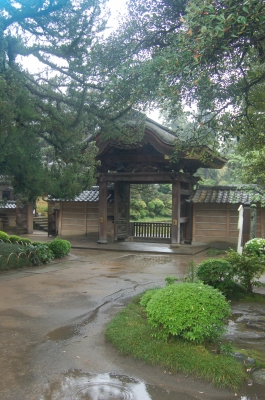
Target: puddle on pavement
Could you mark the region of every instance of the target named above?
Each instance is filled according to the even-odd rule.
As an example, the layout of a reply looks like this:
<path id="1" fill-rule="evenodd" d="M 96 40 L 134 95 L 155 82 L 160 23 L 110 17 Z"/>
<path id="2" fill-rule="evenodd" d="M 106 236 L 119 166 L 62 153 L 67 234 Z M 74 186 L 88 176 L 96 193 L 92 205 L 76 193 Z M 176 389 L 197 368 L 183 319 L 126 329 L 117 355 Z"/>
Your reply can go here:
<path id="1" fill-rule="evenodd" d="M 102 260 L 101 263 L 105 265 L 115 264 L 122 267 L 127 266 L 131 263 L 135 264 L 136 263 L 142 263 L 146 266 L 151 266 L 155 264 L 165 264 L 172 261 L 173 260 L 169 257 L 164 255 L 154 255 L 150 256 L 134 254 L 127 254 L 122 256 L 116 257 L 112 259 L 106 260 Z"/>
<path id="2" fill-rule="evenodd" d="M 93 321 L 96 317 L 99 309 L 107 303 L 109 301 L 105 301 L 105 302 L 87 314 L 87 316 L 85 317 L 79 322 L 75 324 L 60 327 L 50 332 L 44 337 L 44 341 L 65 341 L 72 338 L 76 336 L 80 336 L 82 332 L 82 329 L 89 323 Z"/>
<path id="3" fill-rule="evenodd" d="M 39 400 L 168 400 L 192 400 L 205 398 L 203 392 L 199 391 L 193 395 L 186 393 L 167 390 L 159 386 L 151 385 L 146 384 L 140 380 L 122 375 L 105 373 L 103 374 L 94 374 L 86 373 L 80 370 L 69 370 L 66 374 L 62 375 L 55 381 L 47 385 L 44 393 Z M 264 385 L 246 385 L 239 393 L 235 394 L 231 392 L 229 399 L 235 398 L 239 400 L 264 400 Z M 209 392 L 206 397 L 209 398 Z"/>
<path id="4" fill-rule="evenodd" d="M 62 376 L 56 381 L 52 382 L 43 395 L 40 400 L 167 400 L 190 400 L 202 398 L 200 394 L 193 396 L 187 393 L 171 392 L 158 386 L 147 385 L 140 381 L 125 376 L 110 374 L 99 374 L 101 375 L 89 374 L 75 370 L 69 372 Z M 222 339 L 232 341 L 233 345 L 240 349 L 250 349 L 264 354 L 265 344 L 265 313 L 264 304 L 260 305 L 256 303 L 242 303 L 232 304 L 232 316 L 229 322 L 228 331 Z M 242 400 L 265 400 L 265 374 L 263 369 L 254 369 L 249 376 L 250 380 L 242 388 L 235 398 Z M 95 309 L 82 323 L 61 327 L 49 333 L 44 339 L 54 341 L 67 340 L 80 334 L 84 325 L 93 319 L 97 313 Z M 230 398 L 234 398 L 232 394 Z"/>
<path id="5" fill-rule="evenodd" d="M 56 329 L 45 336 L 45 340 L 57 341 L 62 340 L 67 340 L 79 334 L 80 326 L 81 325 L 71 325 L 62 327 Z"/>
<path id="6" fill-rule="evenodd" d="M 156 386 L 151 385 L 147 385 L 143 382 L 126 376 L 113 374 L 99 374 L 97 375 L 85 373 L 79 370 L 69 371 L 69 372 L 56 381 L 49 385 L 40 400 L 167 400 L 193 400 L 197 398 L 197 396 L 193 396 L 183 393 L 174 393 Z"/>

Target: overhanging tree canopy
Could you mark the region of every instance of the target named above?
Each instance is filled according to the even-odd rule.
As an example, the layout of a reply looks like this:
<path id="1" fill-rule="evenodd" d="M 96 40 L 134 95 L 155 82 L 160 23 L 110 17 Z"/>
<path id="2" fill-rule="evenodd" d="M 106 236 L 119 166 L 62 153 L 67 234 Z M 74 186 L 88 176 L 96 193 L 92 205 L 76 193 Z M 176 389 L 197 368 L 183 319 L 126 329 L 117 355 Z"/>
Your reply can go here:
<path id="1" fill-rule="evenodd" d="M 261 151 L 264 146 L 265 106 L 264 92 L 265 84 L 265 37 L 264 33 L 265 13 L 265 4 L 263 0 L 213 0 L 209 1 L 199 0 L 160 0 L 156 1 L 130 0 L 128 17 L 120 27 L 119 33 L 116 37 L 116 43 L 121 42 L 121 47 L 124 55 L 130 54 L 132 58 L 142 63 L 142 72 L 141 85 L 152 83 L 152 99 L 161 110 L 167 113 L 168 117 L 173 121 L 183 115 L 183 109 L 189 115 L 188 120 L 192 125 L 192 134 L 187 134 L 187 139 L 194 144 L 201 143 L 211 145 L 213 149 L 219 148 L 221 143 L 235 138 L 239 140 L 241 152 L 254 151 L 257 158 L 256 167 L 262 165 L 262 157 Z M 130 65 L 130 73 L 134 73 L 134 68 Z"/>
<path id="2" fill-rule="evenodd" d="M 202 133 L 206 139 L 212 141 L 212 131 L 224 138 L 239 136 L 258 130 L 264 126 L 264 101 L 263 97 L 265 74 L 264 52 L 265 46 L 264 26 L 265 20 L 265 3 L 261 0 L 219 0 L 213 1 L 195 0 L 191 1 L 179 0 L 139 1 L 131 0 L 129 18 L 125 21 L 126 27 L 123 31 L 123 43 L 129 42 L 130 46 L 124 46 L 124 51 L 135 52 L 141 59 L 148 58 L 150 75 L 157 77 L 153 92 L 160 107 L 169 110 L 173 119 L 182 111 L 184 106 L 196 107 L 197 133 Z"/>
<path id="3" fill-rule="evenodd" d="M 108 135 L 118 136 L 124 133 L 124 116 L 138 100 L 132 94 L 132 88 L 137 78 L 132 76 L 124 81 L 122 85 L 117 86 L 116 81 L 118 77 L 116 70 L 118 60 L 109 58 L 104 55 L 103 46 L 106 24 L 106 17 L 104 13 L 105 0 L 100 1 L 90 0 L 59 0 L 19 1 L 6 0 L 0 4 L 0 88 L 2 92 L 0 114 L 1 144 L 5 150 L 1 155 L 0 162 L 1 173 L 12 175 L 12 181 L 15 191 L 30 200 L 45 191 L 57 197 L 70 197 L 91 185 L 94 171 L 94 157 L 97 150 L 93 142 L 86 146 L 86 152 L 82 151 L 86 138 L 100 131 Z M 33 73 L 27 71 L 19 61 L 28 56 L 33 56 L 39 61 L 40 71 Z M 135 135 L 135 125 L 131 134 Z M 139 123 L 138 128 L 143 126 Z"/>

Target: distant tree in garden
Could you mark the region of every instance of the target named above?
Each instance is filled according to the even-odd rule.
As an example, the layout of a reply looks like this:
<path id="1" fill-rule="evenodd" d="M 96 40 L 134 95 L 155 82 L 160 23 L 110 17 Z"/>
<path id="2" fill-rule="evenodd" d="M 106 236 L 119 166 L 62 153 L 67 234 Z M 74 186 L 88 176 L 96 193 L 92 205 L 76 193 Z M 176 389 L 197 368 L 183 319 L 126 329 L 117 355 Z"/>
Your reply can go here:
<path id="1" fill-rule="evenodd" d="M 142 200 L 146 203 L 156 197 L 157 197 L 158 189 L 158 185 L 156 184 L 131 184 L 130 187 L 131 198 L 133 199 Z"/>
<path id="2" fill-rule="evenodd" d="M 149 202 L 147 206 L 149 211 L 153 212 L 156 215 L 161 215 L 163 210 L 165 206 L 162 200 L 156 198 Z"/>
<path id="3" fill-rule="evenodd" d="M 137 200 L 133 199 L 131 202 L 131 208 L 136 209 L 134 210 L 140 211 L 146 209 L 146 203 L 142 200 Z"/>
<path id="4" fill-rule="evenodd" d="M 170 184 L 160 184 L 158 187 L 158 192 L 165 194 L 171 194 L 172 192 L 172 185 Z"/>

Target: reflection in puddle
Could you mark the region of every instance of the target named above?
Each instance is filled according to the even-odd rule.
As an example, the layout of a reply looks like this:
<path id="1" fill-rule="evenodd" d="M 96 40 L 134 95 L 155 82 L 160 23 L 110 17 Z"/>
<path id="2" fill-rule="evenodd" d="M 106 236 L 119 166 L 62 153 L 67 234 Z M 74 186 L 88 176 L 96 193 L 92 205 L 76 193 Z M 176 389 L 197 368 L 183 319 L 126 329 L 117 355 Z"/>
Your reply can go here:
<path id="1" fill-rule="evenodd" d="M 83 372 L 79 370 L 70 370 L 65 375 L 61 375 L 58 379 L 47 386 L 45 391 L 39 400 L 192 400 L 205 398 L 203 392 L 196 392 L 193 396 L 186 393 L 166 390 L 158 386 L 148 385 L 141 381 L 122 375 L 103 373 L 105 374 L 91 374 Z M 241 393 L 235 397 L 239 400 L 264 400 L 264 385 L 248 385 L 243 388 Z M 231 393 L 230 399 L 234 399 L 236 394 Z"/>
<path id="2" fill-rule="evenodd" d="M 73 337 L 79 333 L 79 325 L 74 326 L 68 325 L 70 326 L 59 327 L 61 328 L 56 329 L 45 336 L 45 340 L 50 340 L 54 341 L 63 340 L 67 340 Z"/>
<path id="3" fill-rule="evenodd" d="M 77 370 L 70 371 L 59 380 L 54 382 L 49 386 L 40 400 L 167 400 L 194 400 L 196 397 L 181 393 L 172 393 L 161 388 L 148 385 L 146 385 L 142 382 L 125 376 L 113 374 L 100 374 L 96 375 L 92 374 L 87 374 Z"/>

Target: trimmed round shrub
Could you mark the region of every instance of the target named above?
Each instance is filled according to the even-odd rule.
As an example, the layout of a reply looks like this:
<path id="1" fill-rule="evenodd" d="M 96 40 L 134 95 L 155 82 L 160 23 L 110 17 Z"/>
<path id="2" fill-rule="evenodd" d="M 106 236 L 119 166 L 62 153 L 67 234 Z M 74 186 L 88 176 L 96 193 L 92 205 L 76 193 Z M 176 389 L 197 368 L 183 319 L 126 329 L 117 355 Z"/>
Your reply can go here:
<path id="1" fill-rule="evenodd" d="M 208 259 L 200 263 L 196 271 L 196 275 L 198 279 L 204 283 L 214 287 L 214 288 L 218 289 L 227 297 L 233 297 L 233 292 L 236 292 L 240 289 L 234 280 L 234 271 L 230 262 L 224 259 Z"/>
<path id="2" fill-rule="evenodd" d="M 9 237 L 5 232 L 1 231 L 0 232 L 0 240 L 4 242 L 8 242 Z"/>
<path id="3" fill-rule="evenodd" d="M 11 243 L 15 243 L 20 241 L 21 239 L 19 236 L 15 235 L 11 235 L 9 236 L 9 240 Z"/>
<path id="4" fill-rule="evenodd" d="M 165 340 L 173 336 L 197 343 L 202 343 L 206 341 L 214 341 L 225 332 L 225 323 L 230 314 L 230 308 L 228 303 L 222 293 L 210 286 L 199 283 L 182 283 L 169 285 L 162 289 L 153 290 L 150 296 L 149 291 L 144 294 L 140 303 L 145 309 L 149 323 L 154 327 L 158 329 L 154 335 Z"/>
<path id="5" fill-rule="evenodd" d="M 265 239 L 259 238 L 254 238 L 245 243 L 244 248 L 244 252 L 246 252 L 248 254 L 254 254 L 260 256 L 261 256 L 265 255 Z"/>
<path id="6" fill-rule="evenodd" d="M 69 252 L 71 248 L 71 245 L 69 241 L 63 239 L 59 239 L 57 238 L 55 239 L 49 243 L 49 248 L 53 253 L 56 258 L 61 258 L 67 255 Z"/>

